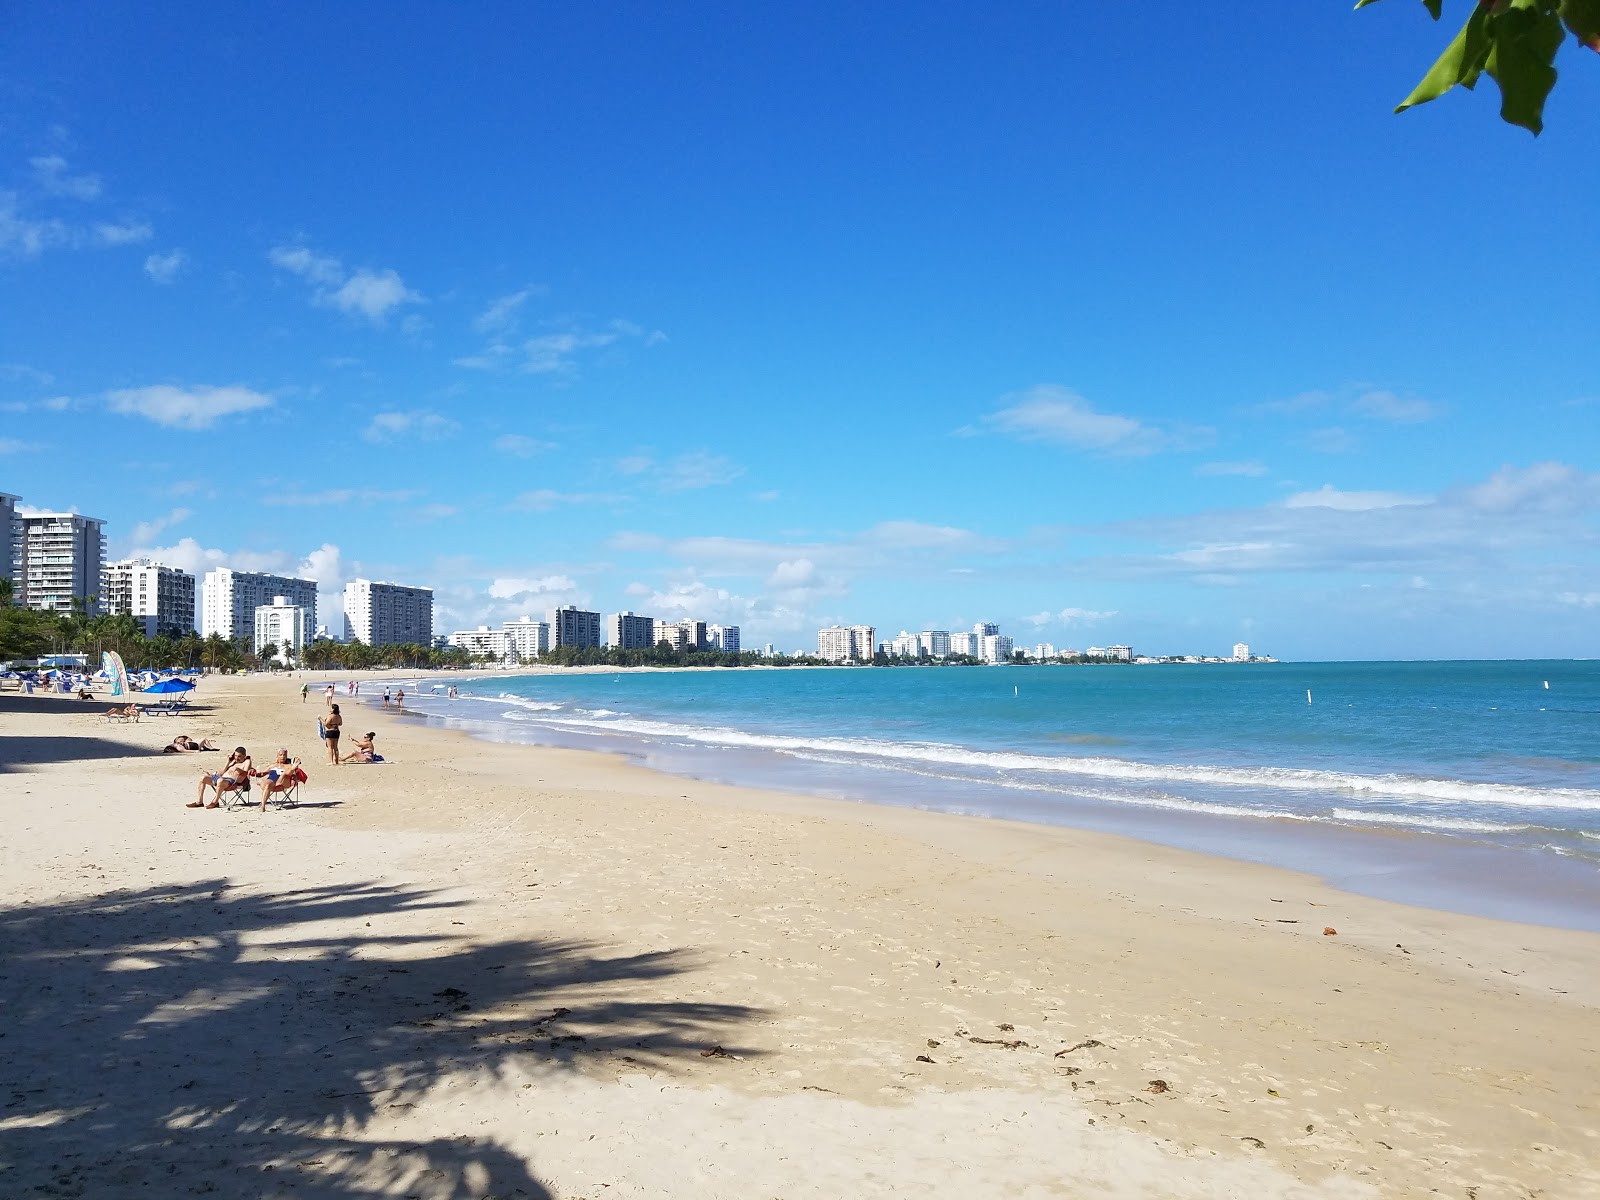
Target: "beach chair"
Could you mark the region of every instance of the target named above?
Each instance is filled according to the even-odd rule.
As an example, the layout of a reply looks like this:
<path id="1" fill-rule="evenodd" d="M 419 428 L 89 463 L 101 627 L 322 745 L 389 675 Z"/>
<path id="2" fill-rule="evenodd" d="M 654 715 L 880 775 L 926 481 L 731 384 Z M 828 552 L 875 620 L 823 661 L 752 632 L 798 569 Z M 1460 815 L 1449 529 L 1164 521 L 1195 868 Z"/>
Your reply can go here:
<path id="1" fill-rule="evenodd" d="M 243 782 L 243 786 L 219 791 L 216 796 L 223 810 L 230 810 L 237 806 L 249 807 L 252 803 L 251 796 L 254 781 L 246 776 Z"/>
<path id="2" fill-rule="evenodd" d="M 112 711 L 108 710 L 100 714 L 100 721 L 107 723 L 128 723 L 134 719 L 125 711 Z"/>
<path id="3" fill-rule="evenodd" d="M 139 711 L 148 716 L 178 716 L 181 712 L 181 706 L 175 703 L 141 706 Z"/>

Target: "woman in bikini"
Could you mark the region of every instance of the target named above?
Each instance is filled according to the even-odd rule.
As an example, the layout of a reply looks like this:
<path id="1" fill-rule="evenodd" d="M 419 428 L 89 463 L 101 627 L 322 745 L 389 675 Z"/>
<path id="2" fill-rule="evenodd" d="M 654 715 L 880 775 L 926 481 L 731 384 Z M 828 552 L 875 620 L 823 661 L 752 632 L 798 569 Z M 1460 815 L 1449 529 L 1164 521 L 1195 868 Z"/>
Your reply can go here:
<path id="1" fill-rule="evenodd" d="M 357 737 L 354 741 L 354 749 L 341 760 L 344 762 L 373 763 L 375 755 L 375 732 L 370 732 L 364 737 Z"/>
<path id="2" fill-rule="evenodd" d="M 280 749 L 268 770 L 256 773 L 267 781 L 262 786 L 261 812 L 266 812 L 269 797 L 275 794 L 288 792 L 305 777 L 298 758 L 291 758 L 286 749 Z"/>
<path id="3" fill-rule="evenodd" d="M 162 753 L 182 753 L 206 751 L 213 751 L 218 749 L 208 739 L 198 742 L 187 736 L 180 734 L 167 746 L 162 749 Z"/>
<path id="4" fill-rule="evenodd" d="M 325 735 L 325 743 L 328 751 L 330 764 L 338 765 L 340 761 L 339 754 L 339 740 L 342 721 L 339 704 L 330 704 L 330 712 L 323 720 Z"/>
<path id="5" fill-rule="evenodd" d="M 203 774 L 199 782 L 197 800 L 186 805 L 191 808 L 218 808 L 222 791 L 243 790 L 247 788 L 250 775 L 254 773 L 253 764 L 245 748 L 241 746 L 231 753 L 227 762 L 220 772 Z M 204 798 L 207 786 L 215 789 L 215 795 L 208 804 Z"/>

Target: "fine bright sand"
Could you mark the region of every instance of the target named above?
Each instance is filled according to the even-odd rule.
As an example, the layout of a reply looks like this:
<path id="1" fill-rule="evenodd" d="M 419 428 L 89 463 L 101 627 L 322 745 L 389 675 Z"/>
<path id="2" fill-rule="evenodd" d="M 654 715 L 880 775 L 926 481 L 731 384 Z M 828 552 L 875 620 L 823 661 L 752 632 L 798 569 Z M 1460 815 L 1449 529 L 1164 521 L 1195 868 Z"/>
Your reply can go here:
<path id="1" fill-rule="evenodd" d="M 1600 937 L 1438 913 L 1340 893 L 1305 876 L 1081 832 L 749 791 L 666 777 L 602 755 L 490 744 L 349 704 L 346 735 L 376 729 L 388 765 L 332 768 L 318 759 L 316 677 L 310 704 L 299 701 L 300 678 L 205 680 L 189 716 L 114 727 L 96 719 L 104 703 L 0 695 L 0 1197 L 509 1197 L 1131 1197 L 1600 1197 Z M 153 754 L 177 732 L 247 746 L 262 765 L 281 744 L 304 757 L 310 778 L 299 809 L 187 810 L 200 767 L 223 757 Z"/>

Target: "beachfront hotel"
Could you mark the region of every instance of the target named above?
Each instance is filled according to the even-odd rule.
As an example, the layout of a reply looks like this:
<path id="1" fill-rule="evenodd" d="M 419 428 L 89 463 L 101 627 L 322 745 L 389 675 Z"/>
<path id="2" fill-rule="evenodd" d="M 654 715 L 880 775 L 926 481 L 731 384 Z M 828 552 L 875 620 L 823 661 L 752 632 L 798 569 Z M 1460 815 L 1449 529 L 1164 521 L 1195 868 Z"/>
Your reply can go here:
<path id="1" fill-rule="evenodd" d="M 105 558 L 104 521 L 74 513 L 16 513 L 8 524 L 12 532 L 11 561 L 16 603 L 32 609 L 65 613 L 73 611 L 74 601 L 81 602 L 85 612 L 93 616 L 102 611 L 99 601 Z M 17 497 L 8 497 L 8 506 L 14 513 Z"/>
<path id="2" fill-rule="evenodd" d="M 433 639 L 433 592 L 431 588 L 357 579 L 345 585 L 344 610 L 349 623 L 349 638 L 373 647 L 395 644 L 415 644 L 431 647 Z"/>
<path id="3" fill-rule="evenodd" d="M 548 620 L 551 630 L 551 646 L 597 647 L 601 645 L 601 619 L 599 613 L 570 607 L 559 607 L 548 610 Z"/>
<path id="4" fill-rule="evenodd" d="M 15 591 L 21 591 L 16 583 L 14 562 L 17 551 L 16 505 L 20 497 L 8 493 L 0 492 L 0 578 L 11 580 Z"/>
<path id="5" fill-rule="evenodd" d="M 259 657 L 268 645 L 275 647 L 274 658 L 287 665 L 290 661 L 298 659 L 309 638 L 308 633 L 314 626 L 305 607 L 290 603 L 284 596 L 276 596 L 271 604 L 258 606 L 255 611 L 253 650 Z"/>
<path id="6" fill-rule="evenodd" d="M 833 662 L 857 661 L 871 662 L 874 657 L 875 645 L 875 628 L 865 625 L 848 626 L 834 625 L 818 631 L 818 657 Z"/>
<path id="7" fill-rule="evenodd" d="M 317 585 L 315 581 L 281 576 L 268 573 L 239 571 L 228 568 L 215 568 L 204 577 L 200 634 L 208 637 L 214 632 L 228 639 L 253 636 L 255 627 L 255 610 L 263 605 L 271 605 L 279 596 L 307 610 L 310 627 L 315 628 L 317 621 Z"/>
<path id="8" fill-rule="evenodd" d="M 631 611 L 609 614 L 607 621 L 607 644 L 613 648 L 628 649 L 652 648 L 656 645 L 655 628 L 656 623 L 653 618 L 636 614 Z"/>
<path id="9" fill-rule="evenodd" d="M 705 628 L 709 648 L 727 653 L 739 653 L 741 648 L 740 635 L 740 627 L 736 625 L 725 625 L 712 623 Z"/>
<path id="10" fill-rule="evenodd" d="M 107 565 L 102 573 L 101 606 L 106 613 L 114 615 L 130 615 L 138 621 L 146 637 L 166 636 L 180 637 L 196 629 L 196 579 L 191 573 L 141 557 Z"/>

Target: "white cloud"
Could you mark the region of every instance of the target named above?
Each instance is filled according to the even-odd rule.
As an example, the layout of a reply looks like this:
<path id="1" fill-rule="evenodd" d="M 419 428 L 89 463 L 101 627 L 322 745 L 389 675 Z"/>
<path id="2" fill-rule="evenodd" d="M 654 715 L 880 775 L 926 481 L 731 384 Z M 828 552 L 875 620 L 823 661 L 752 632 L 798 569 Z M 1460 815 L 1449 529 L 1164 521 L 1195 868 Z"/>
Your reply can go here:
<path id="1" fill-rule="evenodd" d="M 1600 592 L 1593 592 L 1581 593 L 1570 591 L 1561 593 L 1557 597 L 1558 601 L 1563 604 L 1584 608 L 1593 608 L 1600 607 Z"/>
<path id="2" fill-rule="evenodd" d="M 20 198 L 13 192 L 0 191 L 0 251 L 30 258 L 52 247 L 72 244 L 75 239 L 74 231 L 60 219 L 50 218 L 39 219 L 23 215 Z"/>
<path id="3" fill-rule="evenodd" d="M 1351 408 L 1357 414 L 1370 418 L 1398 424 L 1410 424 L 1428 420 L 1440 413 L 1440 406 L 1414 396 L 1402 396 L 1390 391 L 1377 390 L 1363 393 L 1352 401 Z"/>
<path id="4" fill-rule="evenodd" d="M 473 327 L 480 333 L 497 333 L 513 327 L 516 323 L 523 305 L 539 289 L 529 286 L 495 300 L 473 321 Z"/>
<path id="5" fill-rule="evenodd" d="M 0 367 L 0 379 L 24 382 L 44 388 L 54 382 L 54 378 L 50 373 L 23 363 L 2 363 Z"/>
<path id="6" fill-rule="evenodd" d="M 117 390 L 107 393 L 109 406 L 113 412 L 141 416 L 163 426 L 188 430 L 208 430 L 220 417 L 271 407 L 274 402 L 270 396 L 239 385 L 219 387 L 199 386 L 184 389 L 166 384 L 141 388 Z"/>
<path id="7" fill-rule="evenodd" d="M 488 593 L 493 599 L 504 600 L 530 601 L 536 598 L 556 598 L 570 595 L 577 590 L 577 583 L 564 573 L 536 578 L 495 578 L 488 587 Z"/>
<path id="8" fill-rule="evenodd" d="M 139 243 L 148 240 L 153 236 L 153 228 L 145 222 L 131 221 L 123 223 L 102 222 L 95 225 L 94 234 L 101 244 L 108 246 L 119 246 Z"/>
<path id="9" fill-rule="evenodd" d="M 617 503 L 626 499 L 622 496 L 600 493 L 564 493 L 550 488 L 542 488 L 524 492 L 515 497 L 507 507 L 513 511 L 548 512 L 558 507 L 595 503 Z"/>
<path id="10" fill-rule="evenodd" d="M 297 492 L 282 493 L 268 492 L 262 495 L 260 501 L 264 506 L 285 507 L 344 506 L 354 504 L 364 505 L 402 503 L 423 494 L 416 490 L 388 490 L 365 488 L 341 488 L 309 493 Z"/>
<path id="11" fill-rule="evenodd" d="M 496 438 L 493 444 L 495 451 L 514 457 L 527 458 L 539 453 L 555 449 L 555 444 L 519 434 L 505 434 Z"/>
<path id="12" fill-rule="evenodd" d="M 6 455 L 33 452 L 42 448 L 37 444 L 11 438 L 0 438 L 0 455 Z"/>
<path id="13" fill-rule="evenodd" d="M 1481 484 L 1468 489 L 1464 495 L 1473 508 L 1496 513 L 1527 513 L 1572 514 L 1600 507 L 1600 473 L 1588 473 L 1561 462 L 1547 461 L 1524 468 L 1502 467 Z"/>
<path id="14" fill-rule="evenodd" d="M 814 563 L 810 559 L 801 558 L 779 562 L 766 580 L 766 586 L 773 589 L 789 589 L 807 587 L 815 582 L 818 574 Z"/>
<path id="15" fill-rule="evenodd" d="M 702 451 L 683 454 L 662 467 L 658 477 L 658 486 L 664 491 L 672 492 L 701 489 L 726 484 L 743 475 L 746 469 L 725 457 Z"/>
<path id="16" fill-rule="evenodd" d="M 220 549 L 203 547 L 195 538 L 183 538 L 173 546 L 135 546 L 129 553 L 129 557 L 146 557 L 185 570 L 198 577 L 217 567 L 230 567 L 234 569 L 278 573 L 292 572 L 295 560 L 286 552 L 224 551 Z"/>
<path id="17" fill-rule="evenodd" d="M 1318 453 L 1331 454 L 1354 453 L 1359 447 L 1359 443 L 1355 436 L 1341 426 L 1330 426 L 1312 430 L 1304 436 L 1303 442 L 1310 449 Z"/>
<path id="18" fill-rule="evenodd" d="M 649 470 L 654 464 L 653 458 L 647 455 L 629 455 L 615 461 L 615 466 L 618 472 L 627 476 L 639 475 Z"/>
<path id="19" fill-rule="evenodd" d="M 312 551 L 298 563 L 297 577 L 314 579 L 318 584 L 320 589 L 342 590 L 345 582 L 345 572 L 340 547 L 331 543 L 324 543 L 321 547 Z"/>
<path id="20" fill-rule="evenodd" d="M 1325 483 L 1320 489 L 1295 494 L 1285 499 L 1282 504 L 1287 508 L 1324 508 L 1347 512 L 1359 512 L 1381 509 L 1430 504 L 1434 498 L 1430 496 L 1384 491 L 1340 491 Z"/>
<path id="21" fill-rule="evenodd" d="M 158 284 L 170 284 L 187 263 L 187 254 L 181 249 L 175 249 L 163 254 L 151 254 L 145 260 L 144 269 L 148 276 Z"/>
<path id="22" fill-rule="evenodd" d="M 1268 473 L 1268 467 L 1257 461 L 1225 461 L 1204 463 L 1195 468 L 1195 475 L 1209 477 L 1227 477 L 1231 476 L 1250 477 L 1259 477 Z"/>
<path id="23" fill-rule="evenodd" d="M 1169 449 L 1190 449 L 1211 442 L 1215 431 L 1202 427 L 1161 430 L 1124 415 L 1098 412 L 1078 393 L 1058 385 L 1040 385 L 1007 398 L 1011 404 L 983 418 L 983 426 L 992 431 L 1024 440 L 1115 454 L 1142 455 Z"/>
<path id="24" fill-rule="evenodd" d="M 34 181 L 37 188 L 46 194 L 86 201 L 97 199 L 103 190 L 100 177 L 91 173 L 70 174 L 68 161 L 59 155 L 33 157 L 29 162 L 34 170 Z"/>
<path id="25" fill-rule="evenodd" d="M 566 377 L 576 375 L 582 355 L 630 343 L 654 346 L 667 340 L 659 330 L 648 333 L 633 322 L 617 319 L 596 330 L 574 325 L 518 340 L 507 336 L 515 323 L 516 309 L 525 297 L 518 293 L 499 301 L 478 318 L 479 331 L 499 335 L 480 352 L 455 359 L 455 365 L 480 370 L 516 369 L 530 374 Z M 513 300 L 517 303 L 503 310 L 499 306 Z"/>
<path id="26" fill-rule="evenodd" d="M 275 266 L 303 278 L 313 285 L 312 301 L 319 306 L 333 308 L 348 314 L 361 316 L 375 326 L 382 326 L 394 310 L 405 304 L 422 302 L 423 297 L 406 286 L 396 270 L 360 268 L 348 273 L 339 258 L 318 254 L 303 246 L 280 246 L 272 249 L 267 257 Z"/>
<path id="27" fill-rule="evenodd" d="M 448 417 L 426 410 L 376 413 L 362 434 L 363 439 L 375 443 L 404 439 L 432 441 L 451 436 L 459 430 L 459 424 Z"/>
<path id="28" fill-rule="evenodd" d="M 193 515 L 192 510 L 178 506 L 164 516 L 136 524 L 131 533 L 131 540 L 135 543 L 141 544 L 151 541 L 165 529 L 173 525 L 181 523 Z"/>

